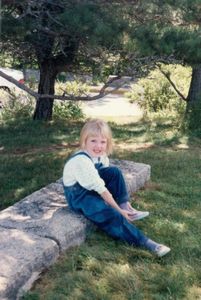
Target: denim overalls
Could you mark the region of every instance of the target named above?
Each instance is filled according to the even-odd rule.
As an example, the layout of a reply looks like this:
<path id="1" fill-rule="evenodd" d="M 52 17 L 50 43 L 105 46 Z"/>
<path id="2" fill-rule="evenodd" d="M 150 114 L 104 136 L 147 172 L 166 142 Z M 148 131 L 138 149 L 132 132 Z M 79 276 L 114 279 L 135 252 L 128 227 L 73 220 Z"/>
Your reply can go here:
<path id="1" fill-rule="evenodd" d="M 145 242 L 147 241 L 147 237 L 116 210 L 106 203 L 103 199 L 97 192 L 88 190 L 82 187 L 79 183 L 75 183 L 74 185 L 70 186 L 64 186 L 64 190 L 65 196 L 70 208 L 75 212 L 84 214 L 83 215 L 97 225 L 97 227 L 101 229 L 114 238 L 123 240 L 132 245 L 139 246 L 144 246 Z M 120 169 L 114 166 L 104 167 L 101 162 L 95 165 L 101 178 L 104 180 L 106 188 L 110 191 L 117 203 L 120 204 L 129 200 L 129 195 L 128 195 L 124 179 Z M 78 155 L 84 155 L 91 159 L 91 158 L 87 153 L 83 152 L 78 152 L 71 156 L 70 159 Z"/>

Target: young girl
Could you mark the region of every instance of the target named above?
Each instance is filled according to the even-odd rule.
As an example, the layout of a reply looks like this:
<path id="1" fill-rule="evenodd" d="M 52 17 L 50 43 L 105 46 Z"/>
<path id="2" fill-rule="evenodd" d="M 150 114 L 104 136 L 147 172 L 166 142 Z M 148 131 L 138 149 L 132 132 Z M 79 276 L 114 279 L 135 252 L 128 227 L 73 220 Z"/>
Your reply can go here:
<path id="1" fill-rule="evenodd" d="M 149 215 L 149 213 L 135 210 L 129 203 L 129 197 L 124 179 L 120 169 L 114 166 L 110 166 L 108 156 L 112 151 L 112 133 L 107 123 L 98 119 L 90 119 L 84 126 L 81 131 L 80 138 L 80 150 L 70 157 L 64 167 L 63 174 L 63 183 L 65 196 L 70 208 L 74 211 L 82 214 L 94 223 L 101 229 L 114 238 L 123 240 L 131 245 L 143 247 L 151 251 L 160 257 L 164 256 L 170 251 L 169 247 L 155 242 L 147 237 L 130 222 L 141 219 Z"/>

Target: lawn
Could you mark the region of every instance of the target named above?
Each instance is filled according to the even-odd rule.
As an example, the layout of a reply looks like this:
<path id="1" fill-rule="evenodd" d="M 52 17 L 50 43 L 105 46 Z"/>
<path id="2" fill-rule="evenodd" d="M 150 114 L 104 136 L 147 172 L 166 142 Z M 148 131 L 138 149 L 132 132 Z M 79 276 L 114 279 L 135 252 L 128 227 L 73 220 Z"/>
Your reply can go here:
<path id="1" fill-rule="evenodd" d="M 147 251 L 131 247 L 124 243 L 114 240 L 97 230 L 88 233 L 86 242 L 79 247 L 72 248 L 62 255 L 58 261 L 44 273 L 34 286 L 32 290 L 23 297 L 24 300 L 37 300 L 41 299 L 50 300 L 131 300 L 144 299 L 148 300 L 183 299 L 201 299 L 201 241 L 200 237 L 201 225 L 200 211 L 201 179 L 201 139 L 183 134 L 170 122 L 164 119 L 161 121 L 132 123 L 123 125 L 111 123 L 116 145 L 112 158 L 127 159 L 152 165 L 151 179 L 144 188 L 132 196 L 133 205 L 138 208 L 151 211 L 149 218 L 136 222 L 137 226 L 155 240 L 166 244 L 172 248 L 171 253 L 161 259 L 155 257 Z M 77 146 L 79 133 L 82 123 L 49 122 L 49 123 L 25 121 L 20 123 L 13 123 L 1 126 L 0 131 L 1 140 L 0 151 L 1 209 L 11 205 L 25 196 L 47 184 L 61 178 L 63 165 L 67 157 Z"/>

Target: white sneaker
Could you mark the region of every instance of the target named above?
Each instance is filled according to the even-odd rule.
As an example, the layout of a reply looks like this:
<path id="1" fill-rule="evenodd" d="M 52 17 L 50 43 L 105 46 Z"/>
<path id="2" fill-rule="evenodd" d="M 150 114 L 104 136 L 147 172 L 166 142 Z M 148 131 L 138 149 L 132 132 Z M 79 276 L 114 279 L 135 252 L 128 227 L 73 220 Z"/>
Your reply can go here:
<path id="1" fill-rule="evenodd" d="M 159 244 L 154 251 L 154 252 L 158 257 L 162 257 L 169 253 L 171 250 L 170 248 L 162 244 Z"/>
<path id="2" fill-rule="evenodd" d="M 132 222 L 133 221 L 140 220 L 148 216 L 149 216 L 149 212 L 147 211 L 137 211 L 131 214 L 129 214 L 129 216 Z"/>

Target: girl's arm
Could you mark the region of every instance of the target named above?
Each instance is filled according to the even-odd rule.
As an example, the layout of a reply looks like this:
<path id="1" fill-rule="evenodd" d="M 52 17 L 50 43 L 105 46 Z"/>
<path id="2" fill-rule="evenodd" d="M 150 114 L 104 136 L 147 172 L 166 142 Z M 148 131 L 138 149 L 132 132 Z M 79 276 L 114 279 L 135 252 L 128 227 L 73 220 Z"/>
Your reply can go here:
<path id="1" fill-rule="evenodd" d="M 128 212 L 120 208 L 114 199 L 111 193 L 107 190 L 105 190 L 102 194 L 101 192 L 101 196 L 107 204 L 108 204 L 112 207 L 116 209 L 121 214 L 129 221 L 132 221 L 129 216 Z"/>
<path id="2" fill-rule="evenodd" d="M 83 155 L 77 155 L 71 159 L 67 162 L 64 168 L 63 175 L 63 179 L 64 185 L 69 186 L 74 184 L 77 182 L 84 188 L 88 190 L 93 190 L 97 192 L 99 194 L 106 190 L 104 181 L 102 179 L 99 175 L 98 172 L 90 158 L 87 157 Z"/>

